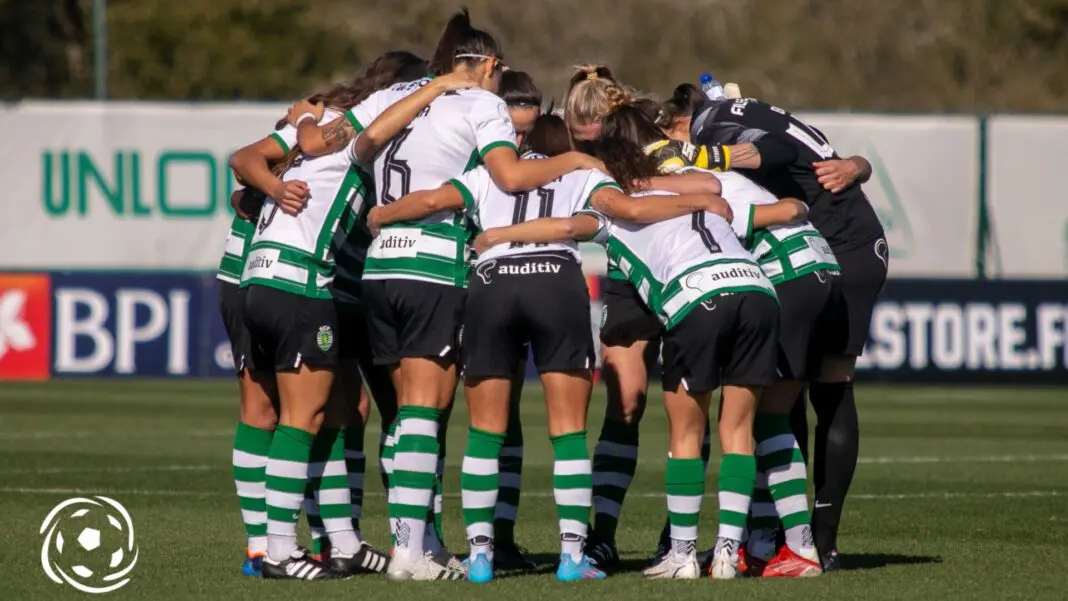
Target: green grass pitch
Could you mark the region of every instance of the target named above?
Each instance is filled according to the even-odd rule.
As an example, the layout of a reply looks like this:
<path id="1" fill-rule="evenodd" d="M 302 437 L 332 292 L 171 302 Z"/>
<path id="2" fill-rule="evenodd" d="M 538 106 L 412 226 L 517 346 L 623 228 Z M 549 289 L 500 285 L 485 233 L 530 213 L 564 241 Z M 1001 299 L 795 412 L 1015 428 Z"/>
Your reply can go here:
<path id="1" fill-rule="evenodd" d="M 329 583 L 266 582 L 239 575 L 244 539 L 230 469 L 231 440 L 237 409 L 235 382 L 131 381 L 68 381 L 39 384 L 0 384 L 0 518 L 3 527 L 0 596 L 10 600 L 86 598 L 83 594 L 48 580 L 40 566 L 41 522 L 54 504 L 77 494 L 106 494 L 123 503 L 133 516 L 141 555 L 129 585 L 103 599 L 384 599 L 389 598 L 526 599 L 549 596 L 561 599 L 750 598 L 845 599 L 1068 599 L 1068 393 L 1068 389 L 857 386 L 862 429 L 861 459 L 840 535 L 844 571 L 805 581 L 645 582 L 638 571 L 649 558 L 666 511 L 662 494 L 667 425 L 655 391 L 643 425 L 639 471 L 624 509 L 619 542 L 630 570 L 600 582 L 561 585 L 552 577 L 550 564 L 559 549 L 551 493 L 551 458 L 539 388 L 529 384 L 522 410 L 527 448 L 517 540 L 542 559 L 541 574 L 509 576 L 482 587 L 464 582 L 393 584 L 374 576 Z M 462 398 L 450 427 L 445 529 L 451 549 L 466 550 L 458 494 L 459 464 L 467 436 Z M 362 531 L 380 547 L 388 541 L 374 444 L 368 444 L 368 492 Z M 715 517 L 714 458 L 702 523 L 702 547 L 714 541 Z M 598 389 L 591 411 L 591 450 L 603 417 L 603 393 Z M 367 440 L 377 442 L 378 421 L 372 421 Z"/>

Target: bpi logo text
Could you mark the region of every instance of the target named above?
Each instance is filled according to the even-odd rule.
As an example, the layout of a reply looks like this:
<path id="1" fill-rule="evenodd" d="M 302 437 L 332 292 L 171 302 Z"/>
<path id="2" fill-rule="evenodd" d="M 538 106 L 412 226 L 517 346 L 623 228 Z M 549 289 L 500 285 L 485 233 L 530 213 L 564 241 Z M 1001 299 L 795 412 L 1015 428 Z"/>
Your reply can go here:
<path id="1" fill-rule="evenodd" d="M 175 286 L 173 278 L 165 279 L 150 275 L 139 278 L 123 278 L 126 285 L 117 285 L 119 278 L 110 274 L 93 278 L 89 286 L 90 276 L 72 276 L 56 282 L 54 293 L 55 331 L 54 367 L 59 375 L 96 374 L 135 375 L 186 375 L 190 373 L 190 346 L 195 287 Z"/>

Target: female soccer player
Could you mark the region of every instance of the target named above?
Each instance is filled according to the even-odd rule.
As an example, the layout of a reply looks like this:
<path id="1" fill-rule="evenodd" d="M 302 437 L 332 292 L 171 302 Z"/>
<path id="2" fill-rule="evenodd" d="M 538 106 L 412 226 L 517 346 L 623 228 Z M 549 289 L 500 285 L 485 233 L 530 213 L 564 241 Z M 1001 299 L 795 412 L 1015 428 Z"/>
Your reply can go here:
<path id="1" fill-rule="evenodd" d="M 365 298 L 368 305 L 375 362 L 394 368 L 401 382 L 393 485 L 397 493 L 391 510 L 397 522 L 397 547 L 388 575 L 392 580 L 453 578 L 463 575 L 448 573 L 424 553 L 425 509 L 429 504 L 435 475 L 428 454 L 438 455 L 438 419 L 451 400 L 456 380 L 455 354 L 467 275 L 466 252 L 467 233 L 458 212 L 443 211 L 418 222 L 389 226 L 370 247 L 364 275 Z M 596 166 L 598 161 L 576 152 L 538 162 L 518 161 L 514 132 L 504 102 L 496 95 L 503 67 L 495 38 L 472 27 L 466 11 L 455 15 L 447 24 L 430 67 L 434 74 L 468 75 L 479 87 L 444 95 L 436 78 L 376 93 L 345 115 L 354 130 L 359 132 L 352 153 L 354 160 L 374 160 L 374 173 L 379 205 L 386 205 L 411 192 L 433 188 L 482 161 L 501 188 L 515 191 L 535 188 L 579 168 Z M 322 131 L 309 122 L 299 138 L 325 142 Z"/>
<path id="2" fill-rule="evenodd" d="M 245 320 L 251 332 L 257 364 L 274 367 L 282 407 L 280 424 L 270 445 L 266 468 L 268 550 L 261 569 L 265 577 L 309 580 L 341 577 L 362 571 L 383 571 L 388 560 L 359 539 L 354 527 L 351 505 L 353 491 L 345 470 L 345 443 L 361 437 L 342 433 L 347 408 L 344 397 L 323 416 L 333 383 L 338 351 L 338 318 L 330 287 L 335 270 L 333 254 L 340 249 L 333 232 L 350 232 L 352 216 L 360 211 L 367 187 L 365 175 L 353 169 L 344 152 L 310 162 L 298 151 L 291 150 L 296 141 L 296 129 L 289 127 L 236 153 L 230 164 L 243 179 L 282 198 L 295 194 L 308 198 L 308 205 L 296 215 L 279 210 L 272 196 L 264 207 L 242 275 L 242 287 L 246 289 Z M 313 559 L 296 547 L 295 518 L 309 474 L 308 461 L 322 466 L 316 494 L 324 527 L 333 547 L 329 566 Z M 346 102 L 357 102 L 379 87 L 393 83 L 420 60 L 407 53 L 392 53 L 378 60 L 352 85 L 338 88 L 317 98 L 336 107 L 331 112 L 337 117 Z M 284 159 L 290 167 L 281 180 L 267 168 L 267 161 Z M 354 418 L 360 428 L 363 420 Z"/>
<path id="3" fill-rule="evenodd" d="M 762 389 L 775 381 L 778 310 L 773 286 L 737 240 L 725 219 L 713 213 L 701 211 L 646 226 L 604 216 L 600 220 L 583 215 L 561 220 L 544 219 L 486 232 L 493 242 L 545 242 L 570 238 L 589 239 L 606 223 L 607 250 L 666 328 L 663 350 L 665 403 L 669 418 L 671 445 L 666 475 L 672 551 L 645 572 L 647 577 L 696 579 L 700 572 L 696 557 L 697 522 L 704 490 L 704 466 L 700 456 L 712 390 L 724 387 L 719 414 L 719 433 L 723 452 L 719 472 L 720 526 L 710 574 L 717 579 L 738 577 L 738 553 L 756 474 L 752 433 L 754 415 Z M 639 145 L 621 137 L 605 137 L 598 141 L 598 154 L 618 182 L 648 179 L 657 173 L 657 161 L 642 154 Z M 644 202 L 653 205 L 669 202 L 671 197 Z"/>
<path id="4" fill-rule="evenodd" d="M 582 553 L 593 487 L 586 445 L 585 425 L 594 353 L 588 327 L 589 299 L 579 265 L 577 245 L 572 241 L 565 245 L 527 245 L 497 246 L 479 255 L 471 282 L 464 328 L 464 370 L 471 426 L 462 477 L 465 517 L 471 549 L 469 579 L 477 583 L 492 580 L 493 513 L 498 485 L 498 461 L 508 419 L 509 382 L 516 360 L 525 354 L 525 345 L 529 343 L 544 384 L 555 458 L 554 481 L 561 529 L 562 553 L 557 578 L 566 581 L 604 577 Z M 494 184 L 486 167 L 478 167 L 437 190 L 415 193 L 387 206 L 373 208 L 368 222 L 382 224 L 415 220 L 444 209 L 466 208 L 479 228 L 491 228 L 552 215 L 568 217 L 590 206 L 613 212 L 624 212 L 642 221 L 668 218 L 715 205 L 718 196 L 679 196 L 676 203 L 645 203 L 623 196 L 616 183 L 598 171 L 577 171 L 529 192 L 509 194 Z M 566 151 L 567 131 L 559 117 L 542 116 L 530 135 L 533 148 L 553 155 Z M 544 155 L 531 153 L 527 160 L 547 160 Z"/>

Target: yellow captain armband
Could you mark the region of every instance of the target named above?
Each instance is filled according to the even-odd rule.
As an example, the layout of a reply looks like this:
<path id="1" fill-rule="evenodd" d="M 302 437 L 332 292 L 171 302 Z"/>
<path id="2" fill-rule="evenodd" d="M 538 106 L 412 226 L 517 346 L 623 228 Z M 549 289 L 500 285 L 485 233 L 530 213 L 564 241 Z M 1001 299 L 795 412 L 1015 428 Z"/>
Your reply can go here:
<path id="1" fill-rule="evenodd" d="M 698 155 L 694 166 L 715 171 L 727 171 L 730 167 L 730 152 L 727 146 L 723 145 L 714 145 L 712 146 L 700 145 Z"/>

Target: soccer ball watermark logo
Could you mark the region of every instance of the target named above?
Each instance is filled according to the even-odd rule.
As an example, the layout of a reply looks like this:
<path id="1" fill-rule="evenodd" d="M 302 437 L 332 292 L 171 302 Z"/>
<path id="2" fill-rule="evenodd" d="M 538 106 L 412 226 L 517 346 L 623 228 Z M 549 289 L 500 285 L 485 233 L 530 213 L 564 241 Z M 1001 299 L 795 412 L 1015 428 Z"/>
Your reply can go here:
<path id="1" fill-rule="evenodd" d="M 121 504 L 110 498 L 98 495 L 92 498 L 78 497 L 65 500 L 51 510 L 42 524 L 40 532 L 44 537 L 41 552 L 41 562 L 46 575 L 56 583 L 65 584 L 85 593 L 108 593 L 124 586 L 131 580 L 128 576 L 138 560 L 138 549 L 135 543 L 133 523 L 129 513 Z"/>

